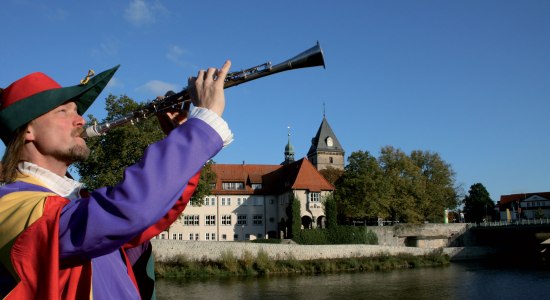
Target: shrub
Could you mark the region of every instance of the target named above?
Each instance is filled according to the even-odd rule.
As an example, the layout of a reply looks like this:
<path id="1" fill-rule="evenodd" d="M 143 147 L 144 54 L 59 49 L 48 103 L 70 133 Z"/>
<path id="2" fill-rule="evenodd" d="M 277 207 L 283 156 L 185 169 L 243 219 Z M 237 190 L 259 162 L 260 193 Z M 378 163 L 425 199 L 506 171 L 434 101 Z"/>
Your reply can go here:
<path id="1" fill-rule="evenodd" d="M 258 252 L 254 266 L 256 271 L 260 274 L 267 274 L 272 270 L 274 269 L 274 265 L 273 260 L 270 259 L 266 251 L 262 249 L 258 251 Z"/>
<path id="2" fill-rule="evenodd" d="M 374 232 L 363 227 L 345 226 L 336 226 L 326 229 L 320 229 L 302 230 L 293 236 L 293 240 L 299 244 L 310 245 L 341 244 L 366 244 L 375 245 L 379 243 L 376 235 Z"/>

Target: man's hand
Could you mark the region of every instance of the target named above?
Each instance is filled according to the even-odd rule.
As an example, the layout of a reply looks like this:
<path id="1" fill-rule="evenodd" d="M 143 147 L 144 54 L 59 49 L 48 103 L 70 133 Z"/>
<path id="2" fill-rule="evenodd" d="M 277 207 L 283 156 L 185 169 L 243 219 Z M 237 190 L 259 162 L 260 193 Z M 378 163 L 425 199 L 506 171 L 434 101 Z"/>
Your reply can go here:
<path id="1" fill-rule="evenodd" d="M 228 59 L 224 64 L 221 69 L 212 68 L 208 68 L 208 70 L 199 70 L 197 77 L 189 77 L 188 84 L 189 92 L 193 105 L 197 107 L 203 107 L 212 110 L 221 117 L 225 108 L 224 83 L 231 65 L 231 63 Z"/>
<path id="2" fill-rule="evenodd" d="M 172 130 L 186 121 L 188 116 L 191 103 L 196 107 L 201 107 L 209 109 L 213 111 L 221 117 L 225 108 L 224 83 L 230 67 L 232 63 L 228 60 L 224 64 L 221 69 L 211 68 L 199 71 L 197 77 L 190 77 L 188 81 L 188 90 L 191 100 L 186 100 L 183 104 L 183 110 L 177 109 L 173 109 L 156 114 L 160 125 L 166 135 Z M 158 100 L 162 100 L 165 97 L 157 97 Z M 164 96 L 170 96 L 168 93 Z"/>
<path id="3" fill-rule="evenodd" d="M 164 111 L 156 114 L 158 120 L 161 128 L 166 135 L 167 135 L 176 127 L 184 123 L 187 119 L 189 112 L 191 101 L 187 99 L 183 104 L 183 110 L 177 109 L 172 109 L 168 111 Z M 161 100 L 165 97 L 157 97 L 157 100 Z M 173 94 L 170 90 L 165 96 L 169 96 L 170 91 Z"/>

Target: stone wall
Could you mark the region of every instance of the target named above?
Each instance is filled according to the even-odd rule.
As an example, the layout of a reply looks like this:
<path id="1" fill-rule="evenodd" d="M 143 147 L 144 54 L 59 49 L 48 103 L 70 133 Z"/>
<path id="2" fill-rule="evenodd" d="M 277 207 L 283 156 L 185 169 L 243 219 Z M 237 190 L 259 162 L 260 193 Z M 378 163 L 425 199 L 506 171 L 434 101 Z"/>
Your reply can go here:
<path id="1" fill-rule="evenodd" d="M 191 260 L 199 260 L 203 259 L 218 260 L 225 253 L 229 252 L 240 258 L 246 252 L 256 256 L 259 251 L 264 251 L 271 259 L 287 259 L 291 258 L 301 260 L 322 259 L 377 256 L 382 254 L 393 255 L 402 254 L 423 255 L 431 253 L 437 249 L 441 249 L 452 257 L 463 259 L 473 256 L 478 256 L 484 253 L 484 249 L 478 249 L 474 252 L 461 247 L 449 247 L 458 236 L 462 236 L 468 228 L 466 224 L 422 224 L 416 225 L 401 224 L 392 226 L 375 226 L 367 228 L 377 234 L 378 240 L 378 245 L 308 245 L 286 244 L 269 244 L 242 242 L 189 241 L 156 239 L 152 241 L 157 260 L 162 261 L 169 260 L 178 255 L 182 255 Z"/>
<path id="2" fill-rule="evenodd" d="M 383 254 L 392 255 L 402 254 L 423 255 L 431 253 L 434 249 L 411 247 L 383 246 L 377 245 L 308 245 L 286 244 L 267 244 L 244 242 L 223 242 L 201 241 L 188 241 L 152 239 L 156 261 L 168 261 L 177 255 L 182 255 L 191 260 L 199 260 L 203 259 L 214 260 L 219 260 L 223 253 L 232 253 L 235 257 L 240 258 L 247 251 L 255 257 L 259 251 L 265 251 L 270 258 L 279 260 L 292 258 L 298 260 L 327 259 L 335 258 L 366 257 L 375 256 Z M 451 255 L 461 249 L 455 249 L 448 248 L 443 251 Z"/>
<path id="3" fill-rule="evenodd" d="M 376 233 L 379 245 L 400 247 L 405 246 L 428 248 L 434 248 L 456 246 L 455 240 L 465 234 L 468 228 L 468 224 L 462 223 L 452 223 L 450 224 L 399 224 L 392 226 L 369 226 L 368 229 Z"/>

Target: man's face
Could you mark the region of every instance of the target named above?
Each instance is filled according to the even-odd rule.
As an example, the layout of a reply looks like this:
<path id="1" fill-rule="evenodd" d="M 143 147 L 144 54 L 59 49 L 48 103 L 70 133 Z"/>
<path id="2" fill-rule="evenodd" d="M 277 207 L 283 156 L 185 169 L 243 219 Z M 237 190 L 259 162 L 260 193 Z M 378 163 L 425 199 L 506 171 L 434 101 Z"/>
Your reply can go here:
<path id="1" fill-rule="evenodd" d="M 70 164 L 74 162 L 86 159 L 89 155 L 90 151 L 84 140 L 80 137 L 85 121 L 78 113 L 76 104 L 73 102 L 67 102 L 44 114 L 29 123 L 27 137 L 27 142 L 33 142 L 37 150 L 47 159 L 53 159 Z"/>

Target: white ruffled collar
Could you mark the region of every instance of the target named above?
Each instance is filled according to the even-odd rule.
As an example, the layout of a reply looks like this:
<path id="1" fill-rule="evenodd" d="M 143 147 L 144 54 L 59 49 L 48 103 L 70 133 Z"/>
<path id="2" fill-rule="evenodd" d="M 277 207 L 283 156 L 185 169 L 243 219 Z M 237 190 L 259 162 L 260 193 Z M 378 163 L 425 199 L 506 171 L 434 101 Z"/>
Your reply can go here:
<path id="1" fill-rule="evenodd" d="M 26 175 L 34 177 L 44 184 L 45 187 L 49 189 L 53 192 L 59 195 L 68 199 L 72 200 L 80 198 L 79 192 L 82 188 L 83 184 L 66 176 L 61 177 L 54 173 L 35 164 L 28 162 L 20 162 L 18 166 L 18 170 L 22 173 Z"/>

